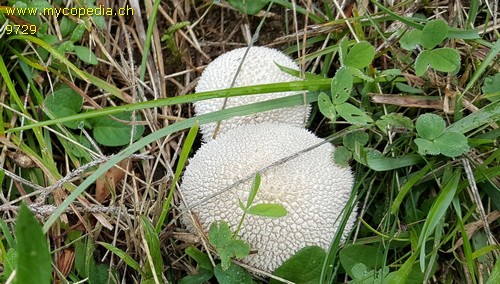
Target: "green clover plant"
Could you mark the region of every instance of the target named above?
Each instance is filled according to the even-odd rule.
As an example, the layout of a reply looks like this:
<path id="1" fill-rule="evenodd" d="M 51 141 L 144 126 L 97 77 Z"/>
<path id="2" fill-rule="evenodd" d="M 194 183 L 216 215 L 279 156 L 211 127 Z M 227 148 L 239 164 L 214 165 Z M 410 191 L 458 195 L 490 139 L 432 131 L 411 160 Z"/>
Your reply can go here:
<path id="1" fill-rule="evenodd" d="M 419 44 L 423 49 L 417 57 L 415 61 L 415 71 L 417 76 L 422 76 L 426 71 L 430 67 L 437 71 L 446 72 L 452 72 L 457 70 L 460 66 L 461 59 L 458 51 L 452 48 L 435 48 L 440 44 L 448 37 L 448 32 L 449 28 L 445 21 L 441 20 L 432 20 L 427 23 L 422 30 L 413 30 L 405 34 L 400 41 L 401 47 L 407 50 L 414 50 Z"/>
<path id="2" fill-rule="evenodd" d="M 455 157 L 467 152 L 469 148 L 466 137 L 460 132 L 449 131 L 445 129 L 445 122 L 439 115 L 429 113 L 420 116 L 417 120 L 416 125 L 416 130 L 419 137 L 414 140 L 418 147 L 418 153 L 422 155 L 435 155 L 442 154 L 448 157 Z"/>

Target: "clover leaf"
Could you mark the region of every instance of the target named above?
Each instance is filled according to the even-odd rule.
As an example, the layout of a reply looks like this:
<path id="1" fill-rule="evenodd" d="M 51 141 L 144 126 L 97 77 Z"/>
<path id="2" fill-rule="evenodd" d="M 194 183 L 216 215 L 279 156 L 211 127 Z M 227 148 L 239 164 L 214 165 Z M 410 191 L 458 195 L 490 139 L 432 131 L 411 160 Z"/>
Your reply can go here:
<path id="1" fill-rule="evenodd" d="M 469 148 L 466 137 L 462 133 L 445 130 L 445 121 L 438 115 L 429 113 L 422 115 L 417 119 L 416 126 L 417 133 L 419 137 L 414 140 L 414 141 L 418 148 L 418 153 L 422 155 L 435 155 L 442 154 L 448 157 L 455 157 L 467 152 Z"/>
<path id="2" fill-rule="evenodd" d="M 83 98 L 77 93 L 72 89 L 68 87 L 64 87 L 54 91 L 52 95 L 47 96 L 44 102 L 45 106 L 50 113 L 56 118 L 67 117 L 79 113 L 82 107 L 83 103 Z M 74 120 L 62 123 L 67 127 L 73 129 L 77 129 L 81 121 Z"/>
<path id="3" fill-rule="evenodd" d="M 417 134 L 422 138 L 430 140 L 436 139 L 438 137 L 444 132 L 445 128 L 445 123 L 443 119 L 439 116 L 431 113 L 421 115 L 417 120 L 416 125 Z"/>
<path id="4" fill-rule="evenodd" d="M 219 223 L 213 222 L 209 228 L 208 239 L 211 244 L 217 251 L 221 259 L 221 266 L 223 270 L 227 270 L 231 264 L 230 260 L 234 257 L 241 259 L 247 256 L 250 252 L 250 245 L 241 240 L 232 239 L 233 233 L 226 222 L 222 221 Z"/>
<path id="5" fill-rule="evenodd" d="M 441 20 L 432 20 L 427 23 L 424 27 L 422 31 L 421 38 L 421 43 L 423 47 L 427 49 L 431 49 L 435 47 L 445 40 L 448 34 L 448 26 L 445 21 Z"/>
<path id="6" fill-rule="evenodd" d="M 346 56 L 343 63 L 347 66 L 351 66 L 360 69 L 369 66 L 373 60 L 375 56 L 375 48 L 368 42 L 363 41 L 353 45 L 350 49 Z"/>
<path id="7" fill-rule="evenodd" d="M 113 116 L 108 116 L 90 119 L 93 127 L 93 135 L 95 140 L 102 145 L 107 146 L 122 146 L 129 143 L 133 132 L 134 135 L 132 140 L 135 141 L 141 137 L 145 129 L 143 125 L 139 125 L 133 126 L 124 122 L 132 120 L 132 113 L 128 112 L 113 114 Z M 140 120 L 142 118 L 138 115 L 136 115 L 136 120 Z"/>

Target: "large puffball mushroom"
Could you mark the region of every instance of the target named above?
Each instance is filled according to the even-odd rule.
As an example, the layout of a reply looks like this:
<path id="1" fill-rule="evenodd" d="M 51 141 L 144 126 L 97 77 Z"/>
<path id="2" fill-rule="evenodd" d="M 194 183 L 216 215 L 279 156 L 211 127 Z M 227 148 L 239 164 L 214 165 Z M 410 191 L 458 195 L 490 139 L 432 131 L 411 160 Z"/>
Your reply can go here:
<path id="1" fill-rule="evenodd" d="M 287 216 L 280 218 L 263 217 L 247 215 L 241 229 L 239 236 L 258 252 L 245 257 L 242 261 L 264 271 L 272 272 L 297 251 L 305 246 L 318 245 L 326 250 L 337 230 L 340 215 L 348 200 L 352 190 L 353 178 L 350 169 L 337 166 L 332 159 L 334 148 L 329 142 L 281 163 L 283 159 L 324 141 L 305 129 L 285 124 L 263 123 L 262 124 L 246 125 L 231 130 L 204 144 L 190 160 L 185 172 L 180 190 L 187 206 L 207 233 L 211 222 L 226 221 L 234 232 L 244 212 L 238 205 L 238 199 L 246 203 L 253 180 L 252 176 L 257 172 L 261 172 L 261 184 L 253 204 L 269 203 L 280 204 L 288 211 Z M 355 212 L 350 217 L 343 235 L 344 239 L 352 228 L 355 220 Z M 189 217 L 183 217 L 183 221 L 190 230 L 195 231 Z M 276 166 L 268 167 L 277 161 Z"/>
<path id="2" fill-rule="evenodd" d="M 276 64 L 295 70 L 299 70 L 298 66 L 290 57 L 275 49 L 264 47 L 251 47 L 244 58 L 247 48 L 239 48 L 223 54 L 210 63 L 203 72 L 195 89 L 196 93 L 230 88 L 281 82 L 288 82 L 301 80 L 280 70 Z M 303 126 L 309 115 L 310 107 L 307 105 L 273 110 L 246 116 L 234 117 L 221 122 L 218 130 L 217 135 L 244 124 L 250 124 L 271 121 L 299 126 Z M 280 92 L 227 98 L 225 108 L 229 108 L 292 95 L 297 92 Z M 217 98 L 208 100 L 194 102 L 196 116 L 223 109 L 224 98 Z M 211 141 L 216 128 L 216 123 L 200 125 L 200 131 L 203 135 L 203 141 Z"/>

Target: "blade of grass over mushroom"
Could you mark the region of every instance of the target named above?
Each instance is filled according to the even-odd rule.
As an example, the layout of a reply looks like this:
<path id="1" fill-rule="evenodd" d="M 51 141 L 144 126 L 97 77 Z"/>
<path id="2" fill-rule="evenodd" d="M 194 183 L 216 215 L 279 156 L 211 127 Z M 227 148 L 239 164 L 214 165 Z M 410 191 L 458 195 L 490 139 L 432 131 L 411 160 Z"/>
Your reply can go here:
<path id="1" fill-rule="evenodd" d="M 192 127 L 197 121 L 201 124 L 219 121 L 239 115 L 246 115 L 258 112 L 266 111 L 274 109 L 304 104 L 304 96 L 299 94 L 287 97 L 261 102 L 248 105 L 231 108 L 215 112 L 184 120 L 173 124 L 150 134 L 135 142 L 111 158 L 83 181 L 57 208 L 44 225 L 44 232 L 47 232 L 50 228 L 57 220 L 67 207 L 88 187 L 107 171 L 119 162 L 133 154 L 137 151 L 159 139 L 173 133 Z M 306 103 L 314 102 L 317 98 L 316 94 L 311 93 L 306 96 Z"/>
<path id="2" fill-rule="evenodd" d="M 155 228 L 156 232 L 160 234 L 162 224 L 163 224 L 168 213 L 170 209 L 170 204 L 172 200 L 174 191 L 183 169 L 184 169 L 185 165 L 199 129 L 199 123 L 200 122 L 196 121 L 190 129 L 185 141 L 184 142 L 174 176 L 173 180 L 172 180 L 167 199 L 164 202 L 162 211 Z"/>
<path id="3" fill-rule="evenodd" d="M 12 36 L 7 40 L 22 40 L 32 42 L 39 45 L 40 46 L 46 50 L 51 53 L 54 58 L 60 61 L 77 74 L 85 81 L 90 83 L 90 80 L 72 63 L 62 55 L 55 49 L 53 47 L 42 40 L 33 36 L 25 35 L 14 35 L 16 36 Z"/>
<path id="4" fill-rule="evenodd" d="M 276 92 L 297 91 L 315 91 L 326 90 L 330 88 L 331 79 L 319 79 L 315 80 L 295 81 L 291 82 L 267 84 L 234 88 L 230 89 L 213 91 L 162 99 L 136 103 L 96 110 L 65 117 L 35 123 L 24 126 L 6 130 L 7 133 L 20 131 L 33 128 L 61 123 L 74 120 L 83 120 L 87 118 L 93 118 L 106 115 L 110 115 L 122 112 L 132 112 L 130 111 L 180 104 L 215 98 L 228 97 L 259 94 Z M 303 98 L 304 95 L 299 96 Z"/>

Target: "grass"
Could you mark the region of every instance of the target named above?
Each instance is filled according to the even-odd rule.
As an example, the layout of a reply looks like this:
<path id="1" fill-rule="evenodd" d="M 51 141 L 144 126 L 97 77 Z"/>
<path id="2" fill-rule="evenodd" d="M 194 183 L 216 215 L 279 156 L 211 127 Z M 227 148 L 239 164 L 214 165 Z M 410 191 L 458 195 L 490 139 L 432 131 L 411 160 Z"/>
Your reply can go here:
<path id="1" fill-rule="evenodd" d="M 220 261 L 207 239 L 188 232 L 179 220 L 181 197 L 177 191 L 187 156 L 193 155 L 201 142 L 194 135 L 198 124 L 304 103 L 301 95 L 234 108 L 194 117 L 191 102 L 204 99 L 281 91 L 305 91 L 314 108 L 307 128 L 337 146 L 336 162 L 350 165 L 356 181 L 348 211 L 357 208 L 359 221 L 344 245 L 340 233 L 332 239 L 332 245 L 310 276 L 324 283 L 418 283 L 427 282 L 462 283 L 496 283 L 500 281 L 499 243 L 500 175 L 498 140 L 500 78 L 498 4 L 475 1 L 363 1 L 342 6 L 338 1 L 277 1 L 254 16 L 246 15 L 225 2 L 183 1 L 128 1 L 135 15 L 70 17 L 9 15 L 8 10 L 16 1 L 0 1 L 0 184 L 0 283 L 15 283 L 15 278 L 30 279 L 27 260 L 26 234 L 19 228 L 35 226 L 21 203 L 27 204 L 42 225 L 36 242 L 47 240 L 52 261 L 52 276 L 42 275 L 66 283 L 179 283 L 211 283 L 222 282 Z M 300 64 L 306 78 L 303 82 L 265 85 L 192 95 L 197 79 L 206 64 L 225 51 L 248 45 L 253 40 L 255 45 L 265 45 L 284 50 Z M 264 274 L 236 260 L 229 271 L 246 275 L 241 281 L 271 282 L 291 276 Z M 335 97 L 338 90 L 329 85 L 342 67 L 356 75 L 346 101 Z M 404 37 L 414 30 L 423 30 L 431 20 L 443 20 L 448 31 L 432 31 L 413 47 L 408 46 L 414 38 Z M 18 2 L 16 7 L 65 7 L 63 1 Z M 344 111 L 347 103 L 369 118 L 361 123 Z M 423 54 L 446 54 L 434 59 L 421 75 Z M 314 253 L 306 251 L 295 261 L 300 266 L 315 260 Z M 38 28 L 35 34 L 21 34 L 10 29 L 16 25 Z M 456 63 L 454 54 L 460 55 L 457 69 L 441 71 Z M 69 8 L 83 7 L 83 1 L 71 1 Z M 51 98 L 61 102 L 60 107 L 44 103 Z M 424 124 L 428 112 L 438 115 Z M 114 133 L 100 139 L 96 132 Z M 297 277 L 307 275 L 295 269 Z M 369 55 L 370 46 L 374 47 L 374 56 Z M 345 225 L 347 216 L 338 220 Z M 112 1 L 112 10 L 120 8 Z"/>

